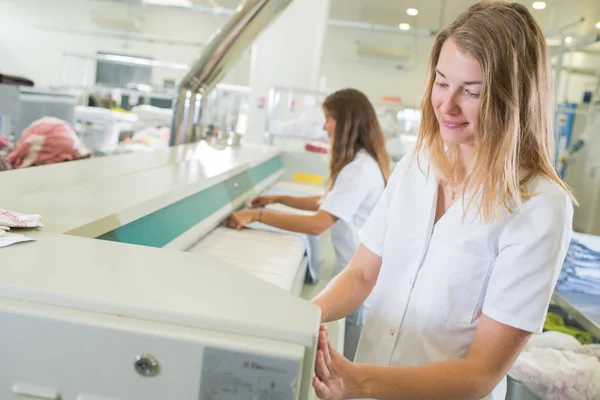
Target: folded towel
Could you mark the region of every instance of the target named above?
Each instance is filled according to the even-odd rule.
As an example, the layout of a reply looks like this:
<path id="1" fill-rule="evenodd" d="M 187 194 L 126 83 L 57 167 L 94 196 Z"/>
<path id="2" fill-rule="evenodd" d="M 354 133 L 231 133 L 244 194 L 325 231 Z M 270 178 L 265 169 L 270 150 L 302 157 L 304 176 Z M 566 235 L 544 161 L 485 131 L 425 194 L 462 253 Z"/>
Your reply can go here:
<path id="1" fill-rule="evenodd" d="M 43 227 L 40 215 L 33 215 L 13 212 L 0 208 L 0 227 L 17 228 L 38 228 Z"/>
<path id="2" fill-rule="evenodd" d="M 557 286 L 559 290 L 583 293 L 594 295 L 600 295 L 600 253 L 594 245 L 591 245 L 593 236 L 588 235 L 582 238 L 587 239 L 589 243 L 584 244 L 576 237 L 573 238 L 570 244 L 564 264 L 560 274 Z"/>

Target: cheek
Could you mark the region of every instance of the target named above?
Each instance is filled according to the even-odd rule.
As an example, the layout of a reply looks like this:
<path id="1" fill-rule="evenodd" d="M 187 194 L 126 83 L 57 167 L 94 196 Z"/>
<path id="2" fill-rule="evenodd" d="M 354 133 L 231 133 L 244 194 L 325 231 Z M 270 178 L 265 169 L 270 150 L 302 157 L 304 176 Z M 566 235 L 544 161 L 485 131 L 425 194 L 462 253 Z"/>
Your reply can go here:
<path id="1" fill-rule="evenodd" d="M 443 96 L 438 90 L 434 88 L 432 91 L 431 98 L 430 96 L 432 106 L 436 109 L 436 110 L 440 108 L 443 102 Z"/>
<path id="2" fill-rule="evenodd" d="M 480 107 L 479 106 L 479 102 L 474 102 L 471 104 L 465 105 L 463 108 L 463 113 L 466 115 L 470 122 L 476 122 L 478 118 L 479 114 Z"/>

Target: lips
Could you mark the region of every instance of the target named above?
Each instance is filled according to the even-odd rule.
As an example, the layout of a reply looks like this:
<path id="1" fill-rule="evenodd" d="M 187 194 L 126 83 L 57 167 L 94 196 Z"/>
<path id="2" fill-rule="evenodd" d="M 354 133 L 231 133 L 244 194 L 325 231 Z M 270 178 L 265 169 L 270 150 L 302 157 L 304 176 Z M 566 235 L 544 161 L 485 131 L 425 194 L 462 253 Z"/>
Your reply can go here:
<path id="1" fill-rule="evenodd" d="M 467 125 L 469 123 L 467 122 L 459 122 L 443 120 L 443 125 L 448 129 L 458 129 L 463 127 Z"/>

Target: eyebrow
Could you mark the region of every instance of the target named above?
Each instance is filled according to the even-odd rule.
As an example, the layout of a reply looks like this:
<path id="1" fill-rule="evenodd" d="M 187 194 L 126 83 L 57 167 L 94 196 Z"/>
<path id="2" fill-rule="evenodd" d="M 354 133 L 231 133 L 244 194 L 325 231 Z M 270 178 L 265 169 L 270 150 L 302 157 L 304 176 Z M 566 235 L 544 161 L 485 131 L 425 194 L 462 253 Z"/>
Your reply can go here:
<path id="1" fill-rule="evenodd" d="M 483 83 L 480 81 L 476 80 L 474 81 L 466 81 L 462 83 L 465 85 L 480 85 Z M 445 75 L 438 69 L 436 67 L 435 72 L 440 75 L 445 79 L 447 79 Z"/>

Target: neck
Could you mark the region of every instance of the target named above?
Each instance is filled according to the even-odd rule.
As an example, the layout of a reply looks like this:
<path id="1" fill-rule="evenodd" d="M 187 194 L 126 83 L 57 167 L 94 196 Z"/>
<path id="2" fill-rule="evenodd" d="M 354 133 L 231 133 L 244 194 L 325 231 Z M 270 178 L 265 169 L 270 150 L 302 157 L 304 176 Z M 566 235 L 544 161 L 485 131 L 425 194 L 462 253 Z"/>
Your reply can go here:
<path id="1" fill-rule="evenodd" d="M 463 171 L 468 175 L 471 171 L 472 167 L 476 149 L 474 142 L 473 144 L 463 144 L 459 146 L 461 156 L 461 160 L 460 160 Z"/>

